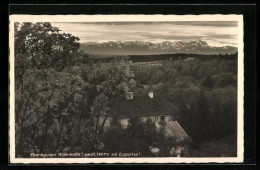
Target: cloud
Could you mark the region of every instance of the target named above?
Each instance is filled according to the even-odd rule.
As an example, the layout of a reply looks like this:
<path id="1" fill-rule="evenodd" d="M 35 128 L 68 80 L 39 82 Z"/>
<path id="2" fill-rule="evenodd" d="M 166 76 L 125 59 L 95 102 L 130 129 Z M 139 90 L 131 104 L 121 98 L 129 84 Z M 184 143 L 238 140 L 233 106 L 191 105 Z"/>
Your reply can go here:
<path id="1" fill-rule="evenodd" d="M 238 44 L 236 43 L 234 43 L 223 41 L 218 42 L 221 44 L 227 44 L 235 46 Z"/>
<path id="2" fill-rule="evenodd" d="M 101 25 L 105 26 L 114 25 L 156 25 L 169 24 L 175 26 L 173 25 L 178 25 L 195 26 L 201 26 L 218 27 L 236 27 L 238 26 L 238 22 L 236 21 L 166 21 L 168 22 L 163 21 L 159 22 L 161 21 L 152 22 L 148 21 L 150 22 L 77 22 L 73 24 L 82 25 Z"/>
<path id="3" fill-rule="evenodd" d="M 229 34 L 209 34 L 207 35 L 209 38 L 222 39 L 237 39 L 237 35 Z"/>
<path id="4" fill-rule="evenodd" d="M 172 22 L 103 22 L 99 23 L 95 22 L 89 23 L 51 23 L 55 26 L 60 28 L 63 32 L 70 33 L 75 36 L 79 37 L 81 42 L 92 41 L 132 41 L 136 40 L 141 41 L 171 41 L 182 40 L 186 41 L 193 40 L 198 40 L 200 39 L 206 41 L 211 45 L 213 44 L 217 46 L 224 45 L 230 45 L 230 43 L 236 44 L 237 40 L 237 22 L 231 21 L 176 21 Z M 227 42 L 226 44 L 222 42 Z"/>
<path id="5" fill-rule="evenodd" d="M 170 33 L 166 34 L 162 34 L 146 33 L 142 33 L 144 34 L 139 34 L 143 37 L 145 38 L 143 39 L 158 39 L 173 40 L 188 40 L 201 39 L 206 37 L 202 35 L 189 35 L 173 34 Z"/>
<path id="6" fill-rule="evenodd" d="M 172 24 L 177 25 L 195 26 L 210 27 L 236 27 L 238 26 L 238 22 L 236 21 L 177 21 Z"/>

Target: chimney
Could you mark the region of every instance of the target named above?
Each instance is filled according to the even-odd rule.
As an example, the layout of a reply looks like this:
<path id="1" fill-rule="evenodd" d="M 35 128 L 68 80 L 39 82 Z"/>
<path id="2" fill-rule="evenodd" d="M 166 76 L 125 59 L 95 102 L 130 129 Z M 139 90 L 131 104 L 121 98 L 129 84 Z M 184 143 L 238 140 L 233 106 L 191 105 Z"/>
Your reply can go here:
<path id="1" fill-rule="evenodd" d="M 131 99 L 129 100 L 133 99 L 133 92 L 125 92 L 126 98 L 127 99 Z"/>
<path id="2" fill-rule="evenodd" d="M 153 91 L 149 91 L 148 96 L 151 98 L 153 98 Z"/>

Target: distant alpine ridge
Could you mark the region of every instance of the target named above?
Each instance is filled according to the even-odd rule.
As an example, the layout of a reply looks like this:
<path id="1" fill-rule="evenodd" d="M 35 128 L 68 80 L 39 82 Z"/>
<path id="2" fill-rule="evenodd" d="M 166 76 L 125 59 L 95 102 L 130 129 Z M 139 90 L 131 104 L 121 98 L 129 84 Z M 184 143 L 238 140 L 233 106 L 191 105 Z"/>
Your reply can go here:
<path id="1" fill-rule="evenodd" d="M 97 42 L 89 42 L 81 43 L 81 49 L 90 54 L 111 55 L 140 55 L 163 54 L 172 54 L 176 53 L 197 54 L 229 54 L 237 52 L 237 48 L 232 46 L 228 46 L 218 47 L 209 46 L 206 41 L 199 40 L 195 41 L 176 41 L 174 42 L 166 41 L 159 43 L 148 42 L 142 41 L 111 41 L 99 43 Z"/>

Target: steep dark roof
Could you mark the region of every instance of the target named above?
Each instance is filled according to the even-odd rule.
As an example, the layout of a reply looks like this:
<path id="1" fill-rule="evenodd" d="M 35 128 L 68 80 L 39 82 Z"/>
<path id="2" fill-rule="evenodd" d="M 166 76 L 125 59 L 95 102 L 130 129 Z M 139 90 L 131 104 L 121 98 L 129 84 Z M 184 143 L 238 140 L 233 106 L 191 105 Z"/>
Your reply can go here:
<path id="1" fill-rule="evenodd" d="M 111 114 L 116 114 L 119 116 L 124 116 L 128 117 L 132 115 L 133 116 L 151 115 L 168 114 L 177 114 L 178 110 L 178 109 L 163 96 L 155 96 L 151 99 L 148 95 L 146 96 L 134 96 L 133 99 L 126 99 L 122 97 L 117 99 L 112 106 L 110 113 Z"/>
<path id="2" fill-rule="evenodd" d="M 180 125 L 177 121 L 166 121 L 165 124 L 165 134 L 168 138 L 169 137 L 175 136 L 177 140 L 177 141 L 181 141 L 189 137 L 188 136 L 187 134 Z M 159 130 L 160 126 L 160 125 L 157 121 L 156 126 Z"/>

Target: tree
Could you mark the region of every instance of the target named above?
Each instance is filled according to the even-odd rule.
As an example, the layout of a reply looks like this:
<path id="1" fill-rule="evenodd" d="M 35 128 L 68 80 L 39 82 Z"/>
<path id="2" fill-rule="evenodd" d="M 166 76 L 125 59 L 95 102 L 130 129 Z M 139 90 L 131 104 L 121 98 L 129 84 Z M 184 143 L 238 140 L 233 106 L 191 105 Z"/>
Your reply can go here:
<path id="1" fill-rule="evenodd" d="M 109 107 L 114 98 L 135 85 L 135 81 L 132 79 L 133 75 L 128 66 L 122 61 L 115 61 L 107 67 L 98 64 L 88 63 L 88 56 L 79 50 L 79 38 L 73 36 L 69 34 L 61 33 L 58 28 L 52 27 L 50 23 L 24 23 L 22 24 L 16 23 L 15 28 L 15 101 L 15 107 L 16 153 L 18 157 L 28 157 L 30 153 L 50 153 L 67 152 L 77 150 L 93 150 L 101 147 L 99 135 L 102 131 L 105 121 L 100 125 L 95 123 L 100 116 L 109 111 Z"/>
<path id="2" fill-rule="evenodd" d="M 83 83 L 82 79 L 73 74 L 74 70 L 70 69 L 78 58 L 73 57 L 79 48 L 79 38 L 69 35 L 71 34 L 59 33 L 59 28 L 52 27 L 50 23 L 15 23 L 15 92 L 16 96 L 15 101 L 16 105 L 15 109 L 16 137 L 16 144 L 17 154 L 24 157 L 24 152 L 42 152 L 44 151 L 50 129 L 49 128 L 55 122 L 54 116 L 61 117 L 60 115 L 57 115 L 58 103 L 64 97 L 73 91 L 74 96 L 78 94 L 80 89 L 78 85 Z"/>
<path id="3" fill-rule="evenodd" d="M 214 83 L 209 75 L 206 75 L 202 82 L 201 83 L 202 86 L 208 88 L 212 88 L 214 85 Z"/>
<path id="4" fill-rule="evenodd" d="M 103 131 L 111 105 L 114 103 L 116 98 L 125 94 L 125 92 L 131 89 L 135 86 L 134 75 L 130 69 L 129 65 L 125 61 L 121 60 L 116 60 L 106 65 L 99 64 L 95 64 L 89 65 L 89 69 L 88 67 L 83 74 L 83 78 L 85 82 L 89 82 L 90 86 L 89 92 L 91 92 L 91 95 L 86 96 L 89 102 L 90 110 L 90 114 L 95 124 L 92 143 L 89 150 L 95 150 L 96 143 L 102 136 Z M 99 123 L 102 116 L 104 117 L 103 122 Z"/>
<path id="5" fill-rule="evenodd" d="M 194 157 L 236 157 L 237 155 L 237 148 L 236 144 L 237 140 L 236 135 L 229 135 L 216 140 L 216 139 L 203 143 L 196 149 L 191 150 L 191 156 Z"/>
<path id="6" fill-rule="evenodd" d="M 67 66 L 72 65 L 78 59 L 74 57 L 76 52 L 78 51 L 80 46 L 79 42 L 79 38 L 71 35 L 72 34 L 61 33 L 59 29 L 51 26 L 51 24 L 46 22 L 44 23 L 39 22 L 34 24 L 32 23 L 25 23 L 21 24 L 19 23 L 15 23 L 15 49 L 16 65 L 17 76 L 21 74 L 17 73 L 21 68 L 22 74 L 25 67 L 41 69 L 55 68 L 53 69 L 61 71 Z"/>
<path id="7" fill-rule="evenodd" d="M 201 91 L 199 95 L 197 107 L 196 106 L 195 110 L 192 115 L 191 130 L 191 134 L 190 132 L 191 137 L 195 144 L 197 143 L 197 144 L 209 139 L 210 134 L 209 131 L 210 120 L 209 119 L 209 105 L 205 95 L 205 91 Z"/>

